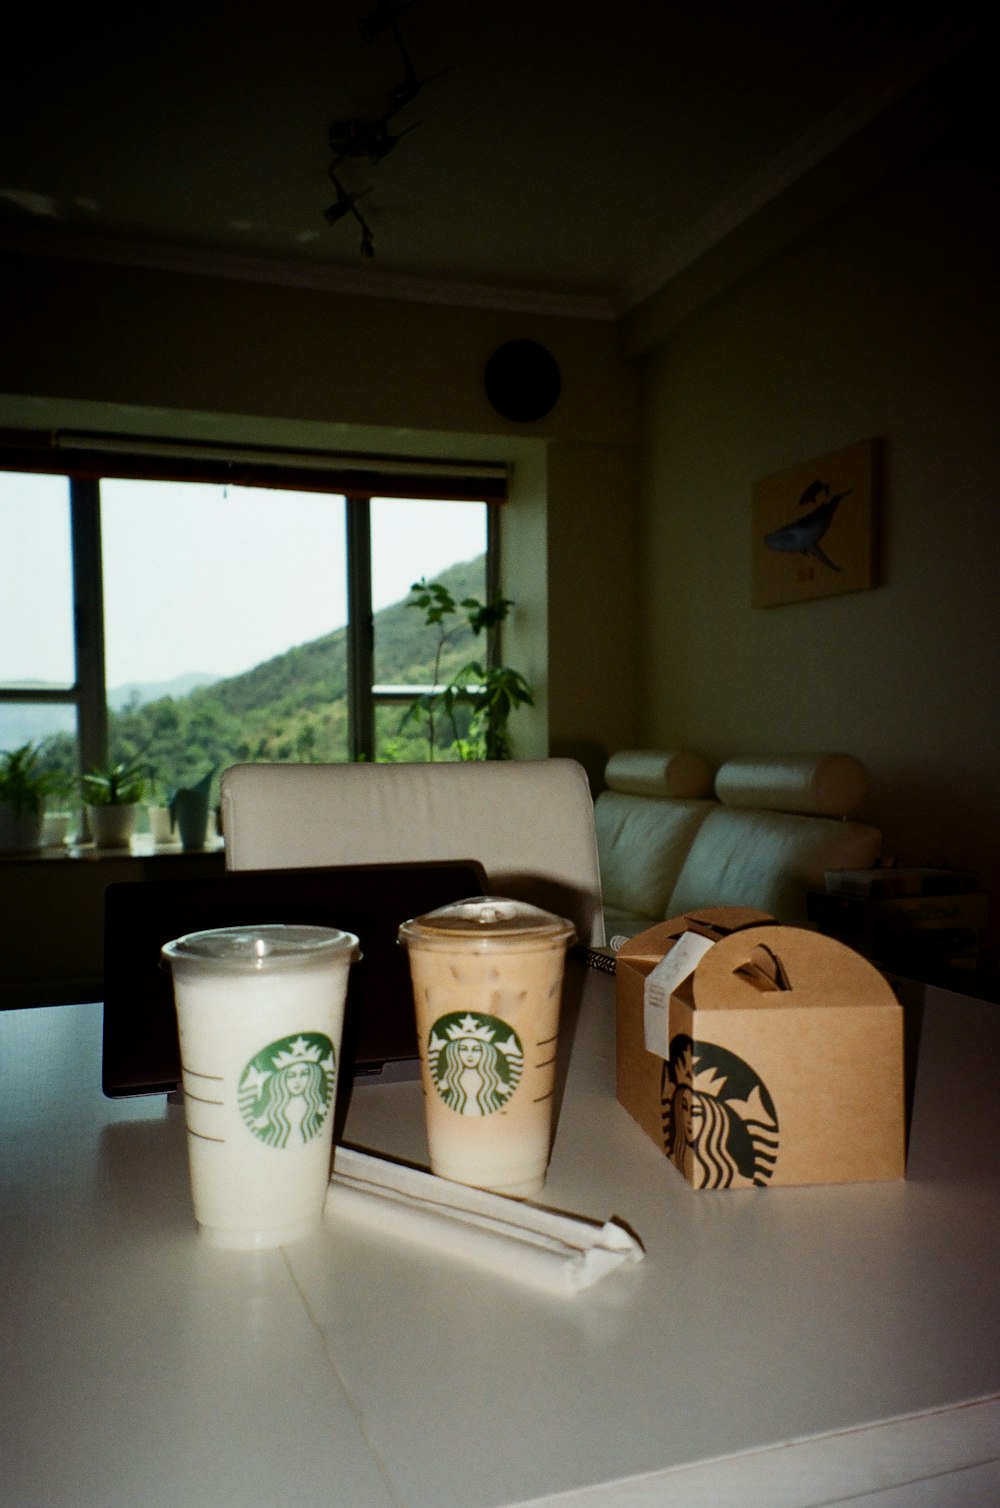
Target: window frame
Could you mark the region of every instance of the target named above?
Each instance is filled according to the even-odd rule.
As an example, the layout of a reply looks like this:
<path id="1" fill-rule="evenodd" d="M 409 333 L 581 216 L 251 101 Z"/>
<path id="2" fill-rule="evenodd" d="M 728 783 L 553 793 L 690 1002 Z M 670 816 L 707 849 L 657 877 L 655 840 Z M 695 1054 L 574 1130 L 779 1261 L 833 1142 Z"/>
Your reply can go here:
<path id="1" fill-rule="evenodd" d="M 486 462 L 480 467 L 458 462 L 421 462 L 407 458 L 337 457 L 308 452 L 274 453 L 255 447 L 220 447 L 103 435 L 82 437 L 32 434 L 0 435 L 0 471 L 45 472 L 68 478 L 72 567 L 74 683 L 66 688 L 25 688 L 0 684 L 0 704 L 72 705 L 76 711 L 78 749 L 82 770 L 106 764 L 108 749 L 100 488 L 102 478 L 211 482 L 260 488 L 314 491 L 344 498 L 347 571 L 347 646 L 348 760 L 375 761 L 375 706 L 411 701 L 428 688 L 374 685 L 374 617 L 371 592 L 370 504 L 373 498 L 480 502 L 486 509 L 486 598 L 491 601 L 499 592 L 499 509 L 506 496 L 506 469 Z M 487 664 L 500 663 L 499 627 L 487 635 Z"/>

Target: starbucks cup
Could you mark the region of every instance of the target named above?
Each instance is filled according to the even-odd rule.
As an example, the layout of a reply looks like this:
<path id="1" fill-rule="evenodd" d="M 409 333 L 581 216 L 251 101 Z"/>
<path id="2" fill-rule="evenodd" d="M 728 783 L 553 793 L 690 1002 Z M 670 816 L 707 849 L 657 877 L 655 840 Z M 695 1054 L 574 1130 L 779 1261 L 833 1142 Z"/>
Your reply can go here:
<path id="1" fill-rule="evenodd" d="M 202 1237 L 215 1246 L 264 1249 L 297 1240 L 319 1225 L 329 1182 L 333 1116 L 345 999 L 350 965 L 359 955 L 357 937 L 333 928 L 268 925 L 198 932 L 165 944 L 161 954 L 172 970 L 178 1025 L 193 1206 Z"/>
<path id="2" fill-rule="evenodd" d="M 542 1190 L 549 1157 L 559 1018 L 566 949 L 576 936 L 570 922 L 532 906 L 504 898 L 480 897 L 453 904 L 402 924 L 398 938 L 407 947 L 415 1002 L 431 1168 L 440 1177 L 507 1194 L 532 1197 Z"/>

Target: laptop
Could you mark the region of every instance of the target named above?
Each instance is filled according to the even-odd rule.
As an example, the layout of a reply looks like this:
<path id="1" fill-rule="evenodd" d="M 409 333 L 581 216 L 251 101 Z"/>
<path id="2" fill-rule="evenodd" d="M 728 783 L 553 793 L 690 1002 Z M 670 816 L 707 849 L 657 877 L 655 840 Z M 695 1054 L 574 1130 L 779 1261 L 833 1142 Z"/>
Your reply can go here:
<path id="1" fill-rule="evenodd" d="M 414 1073 L 417 1055 L 413 1000 L 406 953 L 395 941 L 400 922 L 450 903 L 487 892 L 483 868 L 473 860 L 235 872 L 204 879 L 115 883 L 106 887 L 104 919 L 104 1004 L 102 1086 L 107 1097 L 174 1092 L 181 1077 L 171 973 L 161 964 L 160 951 L 165 942 L 190 933 L 224 927 L 287 923 L 336 927 L 358 935 L 363 958 L 350 969 L 341 1061 L 354 1076 L 408 1077 Z"/>

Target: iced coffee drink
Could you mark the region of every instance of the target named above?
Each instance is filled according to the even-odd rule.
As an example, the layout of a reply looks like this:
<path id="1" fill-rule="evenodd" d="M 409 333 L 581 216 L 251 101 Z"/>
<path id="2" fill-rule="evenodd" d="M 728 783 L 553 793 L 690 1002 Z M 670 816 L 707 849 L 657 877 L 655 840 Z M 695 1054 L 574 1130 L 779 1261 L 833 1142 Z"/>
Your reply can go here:
<path id="1" fill-rule="evenodd" d="M 399 939 L 407 946 L 415 1001 L 431 1168 L 440 1177 L 508 1194 L 531 1197 L 542 1189 L 549 1156 L 561 996 L 566 949 L 575 936 L 571 923 L 531 906 L 499 897 L 465 900 L 403 924 Z"/>
<path id="2" fill-rule="evenodd" d="M 355 935 L 328 928 L 269 925 L 194 933 L 166 944 L 162 954 L 173 969 L 193 1206 L 202 1236 L 215 1246 L 267 1248 L 298 1239 L 320 1224 L 330 1173 L 333 1117 L 348 972 L 359 951 Z"/>

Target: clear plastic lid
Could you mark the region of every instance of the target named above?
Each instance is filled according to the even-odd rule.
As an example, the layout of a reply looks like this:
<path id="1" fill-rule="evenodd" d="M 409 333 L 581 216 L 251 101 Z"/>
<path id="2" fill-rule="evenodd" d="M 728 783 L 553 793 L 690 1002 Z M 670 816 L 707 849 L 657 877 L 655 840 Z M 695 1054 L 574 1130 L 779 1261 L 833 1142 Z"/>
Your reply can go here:
<path id="1" fill-rule="evenodd" d="M 399 929 L 398 940 L 405 944 L 416 943 L 420 946 L 452 946 L 463 943 L 484 948 L 538 944 L 567 946 L 575 940 L 575 928 L 568 920 L 527 903 L 503 897 L 479 896 L 453 903 L 403 923 Z"/>
<path id="2" fill-rule="evenodd" d="M 266 924 L 235 927 L 192 933 L 166 943 L 161 950 L 162 959 L 171 966 L 180 965 L 215 971 L 256 973 L 330 963 L 335 959 L 352 963 L 361 956 L 357 936 L 334 928 L 285 924 Z"/>

